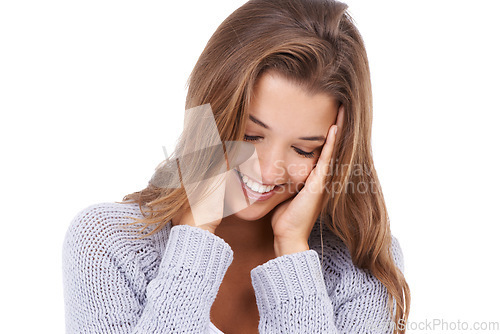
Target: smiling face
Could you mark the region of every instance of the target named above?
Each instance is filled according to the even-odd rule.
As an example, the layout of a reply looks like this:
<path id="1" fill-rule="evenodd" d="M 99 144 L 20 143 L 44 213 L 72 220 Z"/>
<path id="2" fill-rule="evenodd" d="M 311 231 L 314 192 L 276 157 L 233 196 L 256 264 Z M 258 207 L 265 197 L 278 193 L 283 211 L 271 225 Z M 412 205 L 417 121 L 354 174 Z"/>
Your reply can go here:
<path id="1" fill-rule="evenodd" d="M 268 190 L 265 185 L 277 185 L 270 197 L 260 201 L 255 201 L 255 196 L 247 192 L 248 197 L 254 199 L 249 207 L 244 201 L 241 180 L 236 170 L 232 170 L 229 174 L 225 199 L 226 203 L 233 211 L 238 218 L 251 221 L 262 218 L 279 204 L 298 193 L 304 185 L 305 181 L 318 160 L 330 126 L 335 122 L 338 109 L 338 102 L 329 95 L 323 93 L 310 95 L 301 87 L 274 72 L 266 71 L 258 80 L 248 111 L 249 117 L 246 122 L 245 141 L 252 143 L 256 149 L 253 157 L 238 167 L 240 172 L 257 183 L 248 182 L 253 189 L 259 188 L 259 184 L 265 186 L 260 188 L 260 192 Z M 239 210 L 234 208 L 244 208 Z"/>

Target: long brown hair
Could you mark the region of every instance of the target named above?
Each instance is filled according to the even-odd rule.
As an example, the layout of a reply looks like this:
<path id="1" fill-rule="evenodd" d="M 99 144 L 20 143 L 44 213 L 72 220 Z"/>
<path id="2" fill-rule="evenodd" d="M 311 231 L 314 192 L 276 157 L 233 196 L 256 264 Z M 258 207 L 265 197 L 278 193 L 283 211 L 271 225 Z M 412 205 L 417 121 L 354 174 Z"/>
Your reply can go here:
<path id="1" fill-rule="evenodd" d="M 135 221 L 147 226 L 156 226 L 152 233 L 162 228 L 181 210 L 187 208 L 188 200 L 184 187 L 162 187 L 161 184 L 170 184 L 177 177 L 178 159 L 187 152 L 193 152 L 182 170 L 182 182 L 195 180 L 201 169 L 209 169 L 217 164 L 212 151 L 195 151 L 201 141 L 206 146 L 215 145 L 220 141 L 243 141 L 247 109 L 255 83 L 264 71 L 272 69 L 312 93 L 326 92 L 343 104 L 345 111 L 344 124 L 337 144 L 336 161 L 332 161 L 328 185 L 330 191 L 326 192 L 321 217 L 329 217 L 328 228 L 345 243 L 356 266 L 367 269 L 385 285 L 389 295 L 388 305 L 396 325 L 401 318 L 406 323 L 409 314 L 410 296 L 409 286 L 391 254 L 391 238 L 389 218 L 371 153 L 372 96 L 369 65 L 363 40 L 344 3 L 330 0 L 250 0 L 227 17 L 211 37 L 196 64 L 188 80 L 189 86 L 185 105 L 186 110 L 210 103 L 217 128 L 217 138 L 210 132 L 204 131 L 204 119 L 193 121 L 185 120 L 184 129 L 171 156 L 158 166 L 154 175 L 145 189 L 125 196 L 123 200 L 138 203 L 145 218 Z M 394 333 L 405 333 L 405 329 L 395 326 Z M 365 189 L 369 186 L 371 191 L 361 191 L 360 186 Z M 363 168 L 360 174 L 355 168 Z"/>

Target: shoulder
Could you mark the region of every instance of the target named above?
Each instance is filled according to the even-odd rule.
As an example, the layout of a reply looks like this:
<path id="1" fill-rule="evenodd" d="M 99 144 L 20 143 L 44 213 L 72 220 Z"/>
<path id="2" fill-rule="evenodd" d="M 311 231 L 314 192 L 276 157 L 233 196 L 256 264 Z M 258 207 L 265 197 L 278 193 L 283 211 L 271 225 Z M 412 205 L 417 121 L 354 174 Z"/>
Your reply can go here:
<path id="1" fill-rule="evenodd" d="M 133 221 L 129 217 L 139 218 L 142 216 L 137 204 L 123 204 L 111 202 L 103 202 L 90 205 L 79 211 L 74 217 L 70 223 L 66 235 L 66 240 L 79 243 L 86 243 L 101 242 L 105 240 L 109 242 L 117 237 L 122 237 L 124 233 L 132 235 L 133 230 L 127 231 L 122 226 Z"/>
<path id="2" fill-rule="evenodd" d="M 141 262 L 150 263 L 155 260 L 163 247 L 164 238 L 168 228 L 163 230 L 148 237 L 139 238 L 149 232 L 148 228 L 141 234 L 137 226 L 144 227 L 138 224 L 123 226 L 134 221 L 134 218 L 143 218 L 138 204 L 130 203 L 103 202 L 90 205 L 79 211 L 70 222 L 65 235 L 63 245 L 63 255 L 66 259 L 70 258 L 81 263 L 88 262 L 90 257 L 96 260 L 106 258 L 111 262 L 117 265 L 122 265 L 139 257 Z"/>
<path id="3" fill-rule="evenodd" d="M 339 237 L 329 230 L 325 223 L 323 223 L 322 234 L 322 239 L 318 222 L 314 227 L 309 240 L 310 245 L 310 249 L 314 249 L 318 253 L 328 293 L 333 298 L 334 306 L 339 306 L 354 299 L 363 295 L 370 296 L 376 300 L 383 300 L 387 295 L 387 291 L 383 284 L 368 270 L 359 268 L 354 264 L 349 250 Z M 403 271 L 403 256 L 399 242 L 393 235 L 391 250 L 397 266 Z M 323 242 L 323 247 L 321 244 L 321 238 Z"/>
<path id="4" fill-rule="evenodd" d="M 402 249 L 398 239 L 393 235 L 392 236 L 392 244 L 391 248 L 392 254 L 396 263 L 396 264 L 403 274 L 404 272 L 404 257 Z"/>

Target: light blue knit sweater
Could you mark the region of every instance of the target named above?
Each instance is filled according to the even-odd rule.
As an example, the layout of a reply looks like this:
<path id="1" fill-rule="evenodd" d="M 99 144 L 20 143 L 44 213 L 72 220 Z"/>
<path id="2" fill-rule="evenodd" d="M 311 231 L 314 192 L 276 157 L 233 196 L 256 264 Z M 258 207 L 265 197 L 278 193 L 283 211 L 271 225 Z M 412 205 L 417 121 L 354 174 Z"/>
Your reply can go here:
<path id="1" fill-rule="evenodd" d="M 72 221 L 66 233 L 62 251 L 66 333 L 207 333 L 210 323 L 210 310 L 226 272 L 233 259 L 233 252 L 228 243 L 218 236 L 200 228 L 184 225 L 172 226 L 170 221 L 163 230 L 139 241 L 133 229 L 118 226 L 131 222 L 131 217 L 142 217 L 138 204 L 98 203 L 81 210 Z M 347 247 L 324 226 L 323 233 L 323 265 L 321 265 L 321 245 L 318 221 L 309 238 L 310 250 L 281 256 L 256 267 L 250 273 L 260 316 L 259 333 L 391 333 L 388 327 L 381 332 L 381 325 L 390 323 L 390 315 L 386 308 L 387 290 L 372 274 L 353 265 Z M 399 268 L 403 271 L 403 256 L 397 239 L 393 237 L 392 249 L 394 258 Z"/>

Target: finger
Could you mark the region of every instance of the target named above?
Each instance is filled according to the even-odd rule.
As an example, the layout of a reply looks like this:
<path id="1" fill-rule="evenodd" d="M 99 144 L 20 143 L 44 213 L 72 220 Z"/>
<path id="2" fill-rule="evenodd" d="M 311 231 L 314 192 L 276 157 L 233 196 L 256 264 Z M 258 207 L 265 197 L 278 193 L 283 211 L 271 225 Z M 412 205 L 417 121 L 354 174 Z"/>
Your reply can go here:
<path id="1" fill-rule="evenodd" d="M 337 120 L 336 124 L 338 128 L 337 134 L 338 134 L 342 131 L 344 123 L 345 111 L 344 105 L 343 104 L 339 107 L 339 111 L 337 116 Z"/>
<path id="2" fill-rule="evenodd" d="M 327 137 L 326 142 L 322 150 L 320 157 L 316 166 L 320 165 L 321 172 L 326 176 L 331 159 L 334 151 L 336 139 L 342 128 L 344 122 L 345 112 L 344 105 L 341 103 L 337 116 L 336 124 L 331 126 L 328 133 Z M 335 133 L 335 129 L 337 130 Z"/>
<path id="3" fill-rule="evenodd" d="M 339 110 L 337 116 L 336 124 L 337 126 L 337 133 L 335 137 L 337 138 L 341 138 L 341 135 L 344 127 L 345 111 L 344 104 L 340 105 Z M 335 141 L 334 148 L 333 156 L 336 158 L 337 157 L 339 148 L 338 147 L 338 142 L 340 142 L 336 139 Z"/>
<path id="4" fill-rule="evenodd" d="M 326 177 L 334 149 L 335 140 L 336 136 L 335 131 L 337 129 L 337 125 L 332 125 L 329 129 L 325 144 L 322 149 L 321 154 L 316 165 L 317 172 L 321 178 Z"/>

